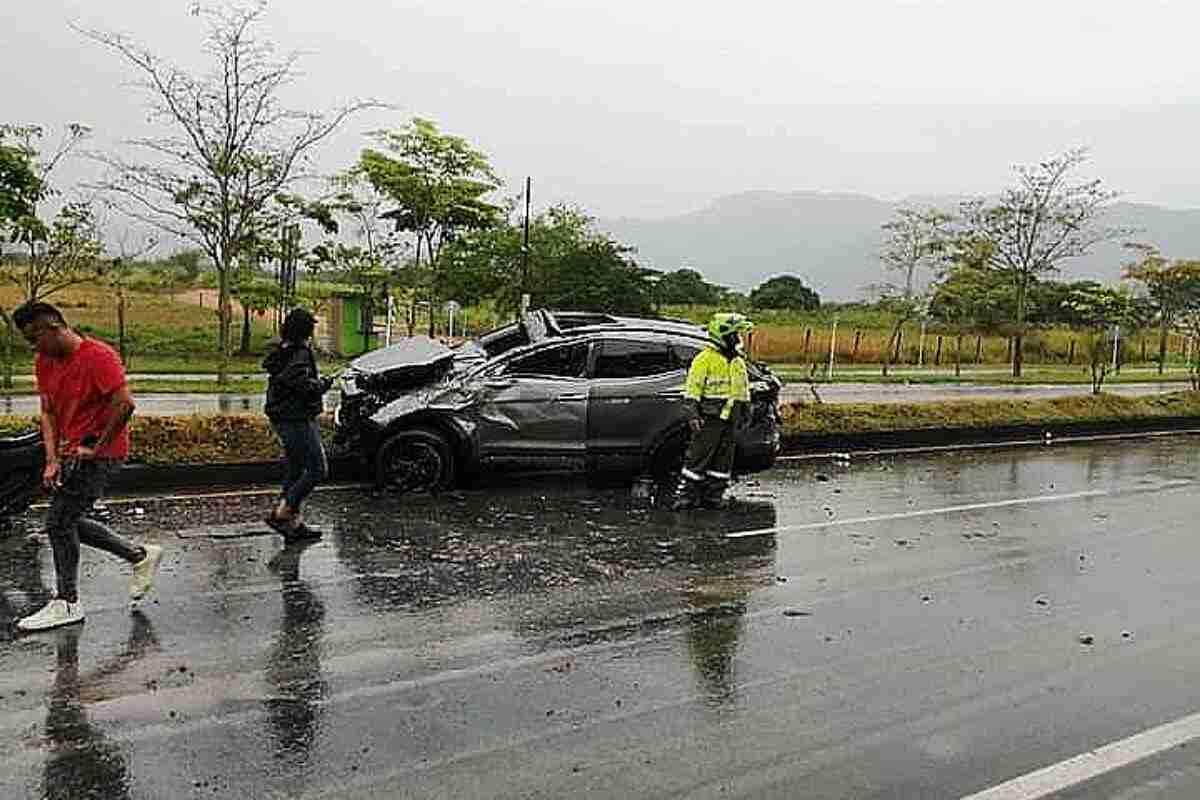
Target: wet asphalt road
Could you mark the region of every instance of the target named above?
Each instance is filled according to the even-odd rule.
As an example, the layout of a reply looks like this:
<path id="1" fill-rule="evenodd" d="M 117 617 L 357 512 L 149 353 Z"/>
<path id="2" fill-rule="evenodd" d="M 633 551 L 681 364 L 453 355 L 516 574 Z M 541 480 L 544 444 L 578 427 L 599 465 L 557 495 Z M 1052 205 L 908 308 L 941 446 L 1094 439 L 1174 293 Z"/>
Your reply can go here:
<path id="1" fill-rule="evenodd" d="M 119 527 L 167 545 L 158 601 L 132 616 L 124 606 L 125 575 L 117 562 L 85 553 L 83 587 L 89 620 L 75 629 L 14 638 L 10 619 L 41 604 L 51 575 L 48 551 L 13 534 L 0 548 L 0 798 L 612 797 L 953 798 L 971 793 L 1200 709 L 1200 588 L 1196 438 L 1176 437 L 1150 441 L 829 462 L 797 461 L 741 484 L 729 510 L 672 515 L 632 498 L 629 491 L 549 478 L 486 486 L 433 498 L 375 498 L 356 489 L 321 492 L 308 513 L 328 534 L 314 546 L 287 549 L 253 522 L 266 497 L 113 503 Z M 1103 777 L 1061 797 L 1196 797 L 1200 771 L 1185 748 Z"/>

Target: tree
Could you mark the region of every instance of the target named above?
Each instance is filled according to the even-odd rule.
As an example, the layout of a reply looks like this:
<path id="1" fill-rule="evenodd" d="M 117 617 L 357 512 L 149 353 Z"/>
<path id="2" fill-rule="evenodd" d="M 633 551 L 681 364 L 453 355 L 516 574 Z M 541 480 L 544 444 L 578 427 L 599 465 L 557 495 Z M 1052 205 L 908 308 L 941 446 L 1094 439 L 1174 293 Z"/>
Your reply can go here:
<path id="1" fill-rule="evenodd" d="M 117 247 L 118 255 L 113 260 L 107 276 L 117 295 L 117 325 L 118 351 L 125 367 L 130 368 L 132 354 L 126 331 L 126 322 L 127 300 L 126 289 L 129 278 L 136 263 L 150 253 L 158 244 L 156 237 L 148 234 L 140 237 L 140 241 L 135 242 L 131 232 L 126 230 L 117 237 Z"/>
<path id="2" fill-rule="evenodd" d="M 1126 264 L 1122 277 L 1140 282 L 1146 287 L 1148 298 L 1159 322 L 1159 339 L 1158 372 L 1163 375 L 1166 361 L 1168 335 L 1177 315 L 1194 305 L 1200 298 L 1200 261 L 1180 260 L 1169 261 L 1154 245 L 1128 242 L 1125 246 L 1136 254 L 1138 258 Z"/>
<path id="3" fill-rule="evenodd" d="M 1099 394 L 1111 366 L 1108 357 L 1107 336 L 1108 332 L 1135 321 L 1135 304 L 1131 293 L 1123 289 L 1115 289 L 1099 286 L 1074 290 L 1065 302 L 1081 319 L 1089 332 L 1087 346 L 1089 352 L 1093 394 Z"/>
<path id="4" fill-rule="evenodd" d="M 968 265 L 958 265 L 948 269 L 932 289 L 929 311 L 933 318 L 950 323 L 971 323 L 985 330 L 998 330 L 1012 317 L 1013 297 L 1011 288 L 1002 278 L 991 272 Z"/>
<path id="5" fill-rule="evenodd" d="M 36 144 L 44 134 L 39 126 L 0 126 L 0 200 L 0 282 L 16 285 L 26 303 L 39 300 L 71 286 L 93 279 L 99 271 L 102 248 L 92 205 L 87 200 L 72 200 L 63 204 L 49 223 L 43 219 L 40 208 L 44 202 L 59 195 L 51 180 L 54 169 L 90 131 L 85 126 L 74 124 L 68 126 L 57 146 L 45 158 Z M 13 349 L 16 332 L 7 309 L 0 308 L 6 334 L 3 343 L 3 387 L 12 387 Z M 17 252 L 7 254 L 5 245 L 16 245 Z"/>
<path id="6" fill-rule="evenodd" d="M 921 270 L 932 272 L 939 268 L 950 238 L 950 223 L 954 220 L 952 215 L 933 208 L 899 208 L 896 213 L 896 218 L 882 225 L 885 236 L 880 252 L 880 260 L 886 269 L 901 272 L 904 276 L 903 292 L 905 297 L 912 297 L 917 288 L 915 283 Z"/>
<path id="7" fill-rule="evenodd" d="M 330 179 L 332 195 L 322 202 L 330 217 L 329 223 L 323 225 L 328 237 L 310 251 L 308 259 L 309 266 L 355 287 L 370 304 L 387 303 L 393 284 L 413 279 L 411 273 L 405 270 L 405 256 L 409 250 L 409 244 L 385 215 L 390 200 L 370 183 L 361 169 L 356 167 Z M 352 243 L 345 241 L 348 231 Z M 412 320 L 410 315 L 410 336 L 412 332 Z"/>
<path id="8" fill-rule="evenodd" d="M 558 204 L 530 220 L 529 291 L 533 305 L 568 310 L 587 310 L 644 315 L 652 312 L 654 291 L 651 277 L 658 274 L 638 266 L 632 257 L 633 250 L 596 230 L 592 219 L 578 208 Z M 487 296 L 495 297 L 500 310 L 516 311 L 520 304 L 523 245 L 523 229 L 511 220 L 493 228 L 472 232 L 448 244 L 444 257 L 448 266 L 442 287 L 464 303 Z"/>
<path id="9" fill-rule="evenodd" d="M 43 194 L 43 182 L 35 165 L 36 151 L 31 149 L 22 133 L 31 134 L 37 129 L 0 125 L 0 230 L 9 231 L 20 225 L 21 221 L 36 216 L 36 207 Z"/>
<path id="10" fill-rule="evenodd" d="M 769 309 L 814 310 L 820 307 L 820 299 L 817 293 L 805 285 L 801 278 L 793 275 L 781 275 L 769 279 L 751 292 L 749 298 L 750 303 L 754 308 Z"/>
<path id="11" fill-rule="evenodd" d="M 935 271 L 942 262 L 949 238 L 948 226 L 953 217 L 936 209 L 914 208 L 901 208 L 896 213 L 896 218 L 882 225 L 885 235 L 879 254 L 884 269 L 903 273 L 904 279 L 902 286 L 887 280 L 871 288 L 879 293 L 881 305 L 893 314 L 894 322 L 887 341 L 882 374 L 887 377 L 891 361 L 898 354 L 903 325 L 915 316 L 924 317 L 928 314 L 932 295 L 929 286 L 918 286 L 919 271 Z"/>
<path id="12" fill-rule="evenodd" d="M 277 58 L 272 44 L 256 38 L 253 31 L 265 12 L 265 1 L 247 7 L 233 6 L 196 12 L 209 21 L 204 50 L 215 61 L 210 73 L 193 75 L 119 34 L 80 28 L 85 36 L 115 51 L 141 75 L 140 87 L 151 97 L 151 120 L 164 123 L 172 132 L 133 140 L 129 143 L 142 160 L 112 155 L 96 155 L 110 170 L 110 175 L 98 184 L 127 215 L 201 247 L 216 267 L 219 293 L 219 383 L 227 383 L 231 336 L 231 288 L 239 260 L 273 221 L 269 208 L 273 199 L 305 176 L 309 157 L 352 113 L 380 104 L 356 100 L 327 113 L 289 109 L 283 103 L 281 92 L 298 77 L 297 54 Z"/>
<path id="13" fill-rule="evenodd" d="M 1200 307 L 1192 306 L 1178 313 L 1175 318 L 1175 329 L 1188 338 L 1191 344 L 1188 361 L 1189 379 L 1192 390 L 1200 392 Z"/>
<path id="14" fill-rule="evenodd" d="M 1087 157 L 1084 149 L 1074 149 L 1032 167 L 1016 166 L 1017 185 L 1004 189 L 998 200 L 979 198 L 961 203 L 954 244 L 958 261 L 998 273 L 1012 286 L 1014 295 L 1014 338 L 1012 376 L 1021 376 L 1023 335 L 1030 287 L 1039 276 L 1057 271 L 1062 260 L 1087 255 L 1096 244 L 1127 237 L 1128 229 L 1101 225 L 1099 221 L 1105 208 L 1117 195 L 1103 187 L 1100 179 L 1070 183 L 1072 173 Z"/>
<path id="15" fill-rule="evenodd" d="M 669 305 L 717 305 L 721 300 L 722 287 L 708 283 L 698 271 L 688 268 L 682 268 L 669 272 L 663 273 L 657 284 L 656 297 L 658 304 Z"/>
<path id="16" fill-rule="evenodd" d="M 369 134 L 383 150 L 369 148 L 362 153 L 357 169 L 377 192 L 395 205 L 381 216 L 393 220 L 395 230 L 409 234 L 416 240 L 414 266 L 419 272 L 424 255 L 429 272 L 428 299 L 432 308 L 438 299 L 437 288 L 442 280 L 440 273 L 444 265 L 440 257 L 444 246 L 462 232 L 487 228 L 501 220 L 503 209 L 483 199 L 500 186 L 484 153 L 476 150 L 463 138 L 440 132 L 433 122 L 415 117 L 409 124 L 396 131 L 378 130 Z M 430 333 L 432 337 L 433 317 L 430 313 Z"/>

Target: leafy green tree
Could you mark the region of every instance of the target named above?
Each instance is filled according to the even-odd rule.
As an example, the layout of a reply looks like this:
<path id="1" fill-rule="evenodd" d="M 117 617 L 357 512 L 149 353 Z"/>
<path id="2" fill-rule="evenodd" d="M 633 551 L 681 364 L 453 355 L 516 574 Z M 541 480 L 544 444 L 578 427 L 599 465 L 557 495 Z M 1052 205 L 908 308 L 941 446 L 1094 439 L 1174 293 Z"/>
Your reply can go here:
<path id="1" fill-rule="evenodd" d="M 169 279 L 173 282 L 178 282 L 190 285 L 195 283 L 206 266 L 207 258 L 203 250 L 195 248 L 187 248 L 170 255 L 165 261 L 165 265 L 170 273 Z"/>
<path id="2" fill-rule="evenodd" d="M 805 285 L 801 278 L 793 275 L 781 275 L 769 279 L 751 292 L 749 298 L 750 303 L 754 308 L 769 309 L 806 310 L 817 310 L 820 306 L 820 299 L 817 293 Z"/>
<path id="3" fill-rule="evenodd" d="M 1011 319 L 1014 298 L 1010 286 L 1002 279 L 991 272 L 968 265 L 958 265 L 948 270 L 933 288 L 930 305 L 930 315 L 943 322 L 968 322 L 985 330 L 999 330 Z"/>
<path id="4" fill-rule="evenodd" d="M 0 231 L 8 233 L 17 229 L 24 220 L 36 216 L 36 207 L 43 194 L 43 182 L 35 165 L 36 152 L 29 145 L 22 133 L 33 129 L 4 125 L 0 125 Z"/>
<path id="5" fill-rule="evenodd" d="M 1019 378 L 1022 368 L 1022 343 L 1027 317 L 1030 288 L 1040 276 L 1055 272 L 1063 260 L 1087 255 L 1099 243 L 1127 237 L 1129 230 L 1101 224 L 1102 213 L 1117 194 L 1105 188 L 1099 180 L 1071 183 L 1072 174 L 1086 159 L 1086 150 L 1074 149 L 1034 166 L 1016 167 L 1017 184 L 1002 191 L 998 199 L 981 198 L 961 203 L 954 243 L 954 260 L 997 273 L 1012 285 L 1014 297 L 1014 338 L 1012 375 Z"/>
<path id="6" fill-rule="evenodd" d="M 654 295 L 653 272 L 636 265 L 632 250 L 595 229 L 593 220 L 579 209 L 559 204 L 530 220 L 529 291 L 533 305 L 569 310 L 591 310 L 638 314 L 651 313 Z M 470 232 L 447 246 L 444 259 L 448 267 L 440 284 L 442 293 L 466 303 L 491 296 L 502 310 L 513 311 L 519 309 L 523 263 L 523 230 L 512 220 L 489 229 Z"/>
<path id="7" fill-rule="evenodd" d="M 1093 394 L 1099 394 L 1104 381 L 1111 367 L 1108 355 L 1108 332 L 1119 326 L 1128 325 L 1137 321 L 1134 299 L 1131 293 L 1124 289 L 1115 289 L 1099 286 L 1086 288 L 1074 290 L 1065 302 L 1079 317 L 1084 323 L 1088 332 L 1087 348 L 1089 352 Z"/>
<path id="8" fill-rule="evenodd" d="M 415 241 L 413 264 L 419 275 L 423 257 L 428 270 L 427 300 L 434 306 L 439 298 L 438 289 L 444 283 L 442 251 L 445 245 L 464 232 L 487 228 L 501 221 L 503 209 L 484 199 L 500 186 L 485 155 L 474 148 L 463 138 L 440 132 L 433 122 L 415 117 L 409 124 L 396 131 L 378 130 L 369 134 L 381 149 L 367 149 L 361 155 L 357 169 L 378 193 L 389 200 L 394 207 L 381 215 L 393 221 L 396 230 L 411 235 Z M 433 332 L 433 313 L 430 317 L 430 336 Z"/>
<path id="9" fill-rule="evenodd" d="M 47 156 L 37 147 L 44 130 L 37 126 L 0 125 L 0 136 L 7 184 L 0 189 L 5 210 L 0 218 L 0 282 L 17 286 L 24 301 L 40 300 L 71 286 L 94 279 L 101 269 L 100 257 L 103 250 L 92 205 L 84 200 L 65 201 L 49 221 L 43 218 L 41 204 L 59 195 L 50 178 L 55 168 L 90 131 L 85 126 L 69 125 L 57 146 Z M 7 309 L 0 308 L 0 317 L 4 322 L 6 334 L 3 343 L 3 386 L 10 389 L 12 384 L 13 352 L 16 332 Z M 10 245 L 17 251 L 8 253 Z"/>
<path id="10" fill-rule="evenodd" d="M 1168 334 L 1179 314 L 1200 302 L 1200 261 L 1190 260 L 1168 260 L 1153 244 L 1129 243 L 1125 245 L 1138 256 L 1126 265 L 1122 277 L 1142 283 L 1147 291 L 1149 301 L 1159 324 L 1158 373 L 1162 374 L 1165 368 Z"/>
<path id="11" fill-rule="evenodd" d="M 669 272 L 663 273 L 657 284 L 655 291 L 658 304 L 673 305 L 718 305 L 722 299 L 722 287 L 708 283 L 698 271 L 687 268 L 682 268 Z"/>
<path id="12" fill-rule="evenodd" d="M 214 65 L 211 71 L 195 76 L 120 34 L 82 28 L 79 32 L 116 52 L 144 78 L 139 85 L 150 95 L 151 117 L 170 126 L 173 134 L 136 139 L 128 143 L 142 156 L 136 160 L 113 154 L 96 155 L 109 169 L 109 176 L 97 184 L 125 214 L 202 248 L 215 265 L 219 295 L 219 383 L 227 383 L 232 324 L 231 291 L 241 260 L 255 261 L 253 249 L 264 237 L 263 228 L 270 223 L 274 198 L 308 176 L 306 166 L 313 151 L 353 113 L 380 104 L 366 101 L 353 101 L 327 114 L 289 108 L 284 103 L 283 94 L 299 75 L 296 54 L 278 58 L 271 43 L 256 38 L 255 29 L 266 12 L 265 2 L 246 7 L 234 5 L 196 10 L 209 23 L 203 49 Z"/>

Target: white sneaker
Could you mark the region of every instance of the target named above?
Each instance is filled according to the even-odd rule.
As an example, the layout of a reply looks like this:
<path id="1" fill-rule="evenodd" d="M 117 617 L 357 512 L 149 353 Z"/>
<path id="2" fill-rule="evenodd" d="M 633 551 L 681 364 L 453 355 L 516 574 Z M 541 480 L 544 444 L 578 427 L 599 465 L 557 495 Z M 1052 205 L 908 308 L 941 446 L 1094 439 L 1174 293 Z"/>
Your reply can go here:
<path id="1" fill-rule="evenodd" d="M 133 565 L 133 572 L 130 585 L 130 602 L 135 605 L 149 594 L 154 587 L 156 576 L 162 556 L 162 547 L 158 545 L 148 544 L 143 546 L 147 555 L 141 560 Z"/>
<path id="2" fill-rule="evenodd" d="M 70 603 L 59 598 L 54 598 L 38 612 L 17 621 L 17 628 L 22 631 L 41 631 L 85 621 L 81 602 Z"/>

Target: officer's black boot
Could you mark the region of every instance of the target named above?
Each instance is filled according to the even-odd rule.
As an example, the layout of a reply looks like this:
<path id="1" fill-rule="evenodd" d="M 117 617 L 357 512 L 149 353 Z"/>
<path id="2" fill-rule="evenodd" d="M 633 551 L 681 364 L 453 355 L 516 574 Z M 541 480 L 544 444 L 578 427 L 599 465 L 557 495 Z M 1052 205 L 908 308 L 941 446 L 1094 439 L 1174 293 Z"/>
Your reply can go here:
<path id="1" fill-rule="evenodd" d="M 724 496 L 728 486 L 728 481 L 718 479 L 709 478 L 704 483 L 701 489 L 700 500 L 700 505 L 705 508 L 710 509 L 717 509 L 724 508 L 727 504 L 727 498 Z"/>
<path id="2" fill-rule="evenodd" d="M 695 508 L 698 503 L 699 488 L 697 482 L 681 475 L 670 504 L 670 511 L 680 511 Z"/>

